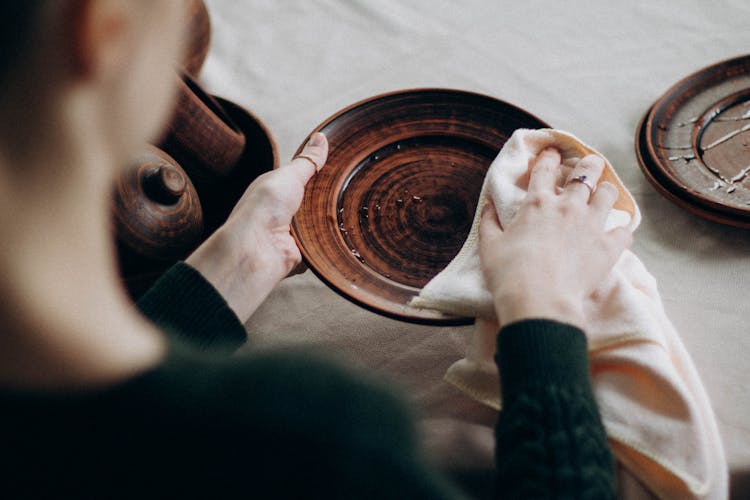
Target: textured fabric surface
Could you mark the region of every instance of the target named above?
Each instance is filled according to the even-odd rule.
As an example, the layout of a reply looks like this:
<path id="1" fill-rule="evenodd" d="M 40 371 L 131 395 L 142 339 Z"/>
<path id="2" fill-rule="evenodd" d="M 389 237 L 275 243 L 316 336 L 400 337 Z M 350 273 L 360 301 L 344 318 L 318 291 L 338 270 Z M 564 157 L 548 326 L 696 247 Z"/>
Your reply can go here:
<path id="1" fill-rule="evenodd" d="M 139 300 L 137 304 L 140 310 L 153 321 L 163 328 L 180 334 L 186 342 L 193 344 L 197 347 L 234 351 L 246 342 L 247 337 L 238 318 L 209 282 L 201 274 L 184 262 L 180 262 L 171 267 Z"/>
<path id="2" fill-rule="evenodd" d="M 61 499 L 66 498 L 167 499 L 257 498 L 262 499 L 457 499 L 462 497 L 431 468 L 426 468 L 415 446 L 416 434 L 410 412 L 381 382 L 361 378 L 319 353 L 290 349 L 241 359 L 197 351 L 194 347 L 174 342 L 165 361 L 144 373 L 110 387 L 55 394 L 42 391 L 0 390 L 0 407 L 4 408 L 0 440 L 0 464 L 3 498 Z M 202 330 L 181 330 L 179 337 L 194 339 L 202 335 Z M 216 301 L 204 289 L 193 289 L 195 297 Z M 211 345 L 222 341 L 216 334 Z"/>
<path id="3" fill-rule="evenodd" d="M 626 250 L 608 275 L 583 305 L 591 356 L 593 383 L 605 426 L 619 461 L 661 498 L 680 500 L 688 498 L 723 499 L 727 494 L 726 462 L 714 414 L 694 365 L 662 307 L 655 281 L 632 251 Z M 490 318 L 494 317 L 492 299 L 481 276 L 477 232 L 482 207 L 491 199 L 498 211 L 501 225 L 509 224 L 526 192 L 530 161 L 546 147 L 553 146 L 561 151 L 562 167 L 558 185 L 562 186 L 577 160 L 587 154 L 598 154 L 567 133 L 556 130 L 521 130 L 514 132 L 493 162 L 486 175 L 473 227 L 464 245 L 451 263 L 425 286 L 413 303 L 453 313 Z M 505 378 L 501 378 L 502 391 L 496 386 L 497 374 L 492 362 L 494 331 L 483 321 L 478 322 L 466 355 L 449 368 L 444 378 L 471 396 L 494 408 L 500 408 L 500 394 L 506 395 L 515 388 Z M 605 167 L 602 177 L 619 188 L 620 196 L 608 216 L 605 227 L 625 226 L 634 231 L 640 220 L 640 212 L 608 161 L 604 158 Z"/>
<path id="4" fill-rule="evenodd" d="M 459 499 L 462 493 L 427 464 L 419 450 L 412 412 L 394 390 L 374 378 L 352 370 L 339 358 L 311 349 L 280 349 L 242 358 L 229 357 L 245 336 L 245 329 L 212 285 L 187 264 L 180 263 L 172 267 L 137 304 L 149 319 L 169 328 L 168 351 L 164 361 L 127 380 L 107 386 L 67 391 L 7 387 L 0 391 L 3 425 L 0 429 L 0 464 L 3 498 L 196 498 L 425 499 Z"/>
<path id="5" fill-rule="evenodd" d="M 746 320 L 750 315 L 750 233 L 718 225 L 692 216 L 660 196 L 641 174 L 634 152 L 634 137 L 639 119 L 659 96 L 677 80 L 709 64 L 750 51 L 750 4 L 744 0 L 602 2 L 594 0 L 561 3 L 551 0 L 520 2 L 429 0 L 206 0 L 213 22 L 212 46 L 201 80 L 212 91 L 247 106 L 267 123 L 277 143 L 281 159 L 289 158 L 317 123 L 355 101 L 383 92 L 413 87 L 448 87 L 481 92 L 521 106 L 558 128 L 569 130 L 606 155 L 642 209 L 643 221 L 635 236 L 634 250 L 658 281 L 664 306 L 695 362 L 715 408 L 732 475 L 732 498 L 750 496 L 750 394 L 745 385 L 750 376 Z M 424 435 L 436 460 L 462 477 L 481 483 L 492 463 L 494 412 L 467 398 L 441 380 L 446 368 L 464 354 L 469 327 L 435 328 L 403 324 L 360 309 L 334 293 L 309 272 L 284 281 L 248 323 L 258 347 L 307 343 L 342 353 L 404 388 L 422 410 Z M 625 477 L 620 487 L 637 490 L 638 484 Z"/>
<path id="6" fill-rule="evenodd" d="M 224 349 L 246 333 L 240 322 L 216 321 L 216 329 L 208 329 L 199 318 L 214 318 L 223 298 L 190 268 L 180 263 L 158 282 L 139 306 L 153 319 L 172 327 L 168 353 L 162 362 L 129 379 L 104 387 L 59 392 L 22 388 L 0 390 L 4 426 L 0 427 L 0 468 L 3 472 L 3 494 L 9 498 L 197 498 L 422 499 L 429 500 L 465 498 L 464 494 L 428 464 L 417 441 L 412 413 L 392 388 L 363 373 L 352 371 L 339 359 L 312 349 L 285 349 L 232 359 Z M 589 382 L 585 334 L 580 330 L 550 321 L 525 321 L 507 327 L 499 334 L 504 375 L 514 388 L 506 394 L 508 410 L 497 423 L 497 490 L 500 498 L 610 498 L 614 495 L 613 461 Z M 193 314 L 197 321 L 184 322 Z"/>
<path id="7" fill-rule="evenodd" d="M 542 320 L 531 320 L 507 325 L 497 337 L 497 362 L 504 385 L 503 398 L 507 402 L 498 420 L 496 461 L 503 494 L 499 498 L 527 499 L 536 498 L 614 499 L 613 471 L 614 463 L 610 448 L 600 446 L 606 438 L 590 382 L 586 339 L 582 331 L 568 325 Z M 514 450 L 510 455 L 505 449 Z"/>

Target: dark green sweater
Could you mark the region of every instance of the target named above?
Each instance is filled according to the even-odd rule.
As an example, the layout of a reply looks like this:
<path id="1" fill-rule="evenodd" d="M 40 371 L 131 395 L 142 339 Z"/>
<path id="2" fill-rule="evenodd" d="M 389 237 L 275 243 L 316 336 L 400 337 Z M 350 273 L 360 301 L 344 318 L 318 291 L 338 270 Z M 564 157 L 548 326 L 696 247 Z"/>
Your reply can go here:
<path id="1" fill-rule="evenodd" d="M 239 358 L 225 356 L 245 340 L 245 329 L 209 283 L 187 265 L 177 264 L 138 303 L 144 313 L 177 337 L 165 362 L 144 374 L 105 390 L 53 394 L 0 390 L 0 497 L 109 498 L 382 498 L 427 499 L 458 498 L 462 495 L 427 465 L 418 451 L 411 412 L 385 386 L 318 354 L 291 350 Z M 504 406 L 497 425 L 498 498 L 612 498 L 613 464 L 589 382 L 585 337 L 578 329 L 549 321 L 527 321 L 506 327 L 499 337 L 499 359 L 502 370 Z"/>

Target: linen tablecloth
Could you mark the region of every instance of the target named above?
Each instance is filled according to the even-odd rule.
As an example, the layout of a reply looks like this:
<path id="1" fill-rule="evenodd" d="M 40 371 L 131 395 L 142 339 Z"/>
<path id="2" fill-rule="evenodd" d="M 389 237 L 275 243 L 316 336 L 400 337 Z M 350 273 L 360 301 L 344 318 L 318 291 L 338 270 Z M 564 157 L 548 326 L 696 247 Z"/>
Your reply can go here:
<path id="1" fill-rule="evenodd" d="M 416 87 L 445 87 L 480 92 L 520 106 L 556 127 L 571 131 L 608 157 L 640 206 L 644 217 L 632 247 L 658 281 L 665 308 L 696 364 L 714 406 L 730 466 L 732 498 L 750 497 L 750 328 L 750 232 L 727 227 L 692 216 L 659 195 L 641 174 L 634 152 L 634 137 L 639 118 L 668 87 L 686 75 L 714 62 L 750 52 L 750 4 L 745 0 L 678 0 L 622 2 L 587 0 L 577 2 L 466 0 L 207 0 L 213 31 L 212 47 L 200 79 L 210 91 L 248 107 L 270 127 L 282 159 L 288 159 L 315 125 L 348 104 L 383 92 Z M 468 327 L 426 327 L 397 322 L 360 309 L 330 290 L 310 272 L 283 281 L 247 324 L 253 349 L 300 343 L 325 347 L 389 378 L 414 402 L 421 414 L 426 445 L 436 463 L 479 492 L 491 476 L 495 413 L 469 400 L 441 380 L 448 365 L 463 356 Z M 620 488 L 638 488 L 629 478 Z"/>

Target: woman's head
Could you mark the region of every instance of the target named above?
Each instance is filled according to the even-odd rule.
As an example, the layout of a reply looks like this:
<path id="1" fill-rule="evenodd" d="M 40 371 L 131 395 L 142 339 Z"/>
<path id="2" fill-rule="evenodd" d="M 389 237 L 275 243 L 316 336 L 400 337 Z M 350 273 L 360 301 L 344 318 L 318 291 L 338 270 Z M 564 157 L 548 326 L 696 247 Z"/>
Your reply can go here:
<path id="1" fill-rule="evenodd" d="M 29 131 L 17 126 L 20 120 L 29 121 L 37 128 L 45 126 L 45 118 L 64 114 L 65 126 L 75 129 L 87 124 L 95 126 L 90 140 L 99 142 L 119 163 L 144 141 L 158 133 L 171 110 L 175 85 L 174 70 L 181 58 L 188 3 L 184 0 L 7 0 L 0 3 L 0 135 L 0 148 L 12 148 L 30 141 Z M 47 134 L 41 133 L 36 140 L 41 141 Z"/>

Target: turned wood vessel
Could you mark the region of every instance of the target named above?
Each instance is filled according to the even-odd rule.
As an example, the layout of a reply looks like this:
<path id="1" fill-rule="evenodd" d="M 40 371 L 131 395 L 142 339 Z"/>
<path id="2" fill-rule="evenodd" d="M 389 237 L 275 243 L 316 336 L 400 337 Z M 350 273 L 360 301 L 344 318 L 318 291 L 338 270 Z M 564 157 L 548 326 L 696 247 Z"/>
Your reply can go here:
<path id="1" fill-rule="evenodd" d="M 230 175 L 243 153 L 246 141 L 243 133 L 216 100 L 210 95 L 189 75 L 183 74 L 179 82 L 179 94 L 174 114 L 167 128 L 166 135 L 159 147 L 177 160 L 193 181 L 199 193 Z"/>
<path id="2" fill-rule="evenodd" d="M 203 234 L 203 214 L 199 198 L 188 176 L 176 161 L 164 152 L 153 146 L 149 146 L 134 159 L 134 166 L 117 180 L 114 198 L 114 218 L 118 240 L 137 254 L 157 260 L 170 260 L 183 257 L 197 246 Z"/>
<path id="3" fill-rule="evenodd" d="M 136 165 L 118 180 L 115 196 L 114 213 L 120 268 L 127 289 L 134 298 L 146 290 L 164 271 L 178 260 L 184 258 L 226 220 L 233 207 L 253 180 L 258 176 L 276 167 L 278 163 L 276 146 L 268 130 L 259 119 L 242 107 L 227 100 L 211 97 L 241 132 L 247 144 L 228 175 L 212 176 L 199 193 L 190 176 L 171 156 L 155 147 L 150 147 L 139 157 Z"/>
<path id="4" fill-rule="evenodd" d="M 228 176 L 217 179 L 210 188 L 200 192 L 201 199 L 204 205 L 205 224 L 206 232 L 211 233 L 225 221 L 249 185 L 260 175 L 273 169 L 278 166 L 278 158 L 276 146 L 269 131 L 265 126 L 262 121 L 243 107 L 231 101 L 215 96 L 216 101 L 241 131 L 245 139 L 246 146 L 232 171 Z"/>
<path id="5" fill-rule="evenodd" d="M 750 229 L 750 56 L 742 56 L 712 65 L 684 78 L 671 87 L 646 113 L 636 133 L 636 153 L 641 167 L 646 177 L 664 196 L 690 212 L 713 221 Z"/>
<path id="6" fill-rule="evenodd" d="M 306 263 L 323 281 L 345 297 L 370 310 L 401 320 L 433 324 L 461 324 L 473 319 L 447 316 L 437 311 L 411 307 L 409 303 L 425 284 L 448 264 L 459 251 L 470 229 L 486 171 L 505 142 L 516 128 L 539 128 L 547 126 L 542 120 L 512 105 L 487 96 L 455 90 L 426 89 L 398 92 L 374 97 L 340 111 L 314 130 L 327 134 L 330 147 L 327 165 L 308 183 L 302 205 L 293 222 L 292 231 Z"/>

